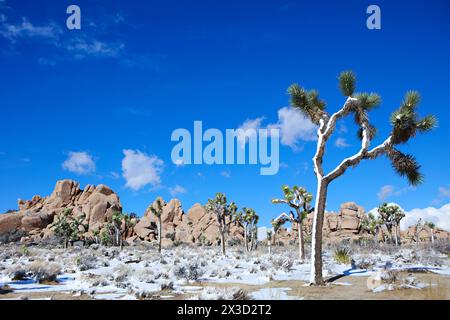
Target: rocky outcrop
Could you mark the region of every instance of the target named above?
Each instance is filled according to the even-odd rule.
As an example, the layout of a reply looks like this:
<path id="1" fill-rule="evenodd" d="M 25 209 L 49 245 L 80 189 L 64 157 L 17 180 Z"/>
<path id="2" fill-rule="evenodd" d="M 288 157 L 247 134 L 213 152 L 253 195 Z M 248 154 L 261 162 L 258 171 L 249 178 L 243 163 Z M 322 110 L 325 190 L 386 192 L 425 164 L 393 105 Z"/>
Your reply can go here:
<path id="1" fill-rule="evenodd" d="M 220 243 L 219 228 L 215 216 L 206 212 L 203 207 L 198 203 L 188 210 L 187 214 L 184 213 L 181 203 L 178 199 L 173 199 L 164 205 L 161 217 L 162 223 L 162 233 L 163 245 L 169 246 L 175 242 L 181 243 L 210 245 Z M 158 218 L 151 213 L 149 207 L 146 211 L 143 218 L 138 222 L 134 229 L 135 233 L 141 240 L 150 241 L 156 240 L 157 236 L 157 232 Z M 242 225 L 229 219 L 225 222 L 229 225 L 229 233 L 228 240 L 233 239 L 241 241 L 244 233 Z"/>
<path id="2" fill-rule="evenodd" d="M 331 243 L 339 242 L 343 240 L 354 240 L 369 236 L 361 229 L 361 224 L 366 214 L 364 208 L 353 202 L 347 202 L 342 204 L 338 213 L 332 212 L 326 212 L 324 218 L 324 227 L 323 231 L 324 241 Z M 293 223 L 291 229 L 284 228 L 280 228 L 278 237 L 281 242 L 286 243 L 297 241 L 298 237 L 298 227 L 296 223 Z M 304 232 L 306 232 L 306 239 L 310 238 L 312 231 L 313 217 L 313 213 L 310 213 L 304 221 Z"/>
<path id="3" fill-rule="evenodd" d="M 427 226 L 421 226 L 418 231 L 415 226 L 410 226 L 406 231 L 401 233 L 402 237 L 402 241 L 407 243 L 418 242 L 416 241 L 423 242 L 431 242 L 433 236 L 435 241 L 446 240 L 450 241 L 450 232 L 444 230 L 439 228 L 436 228 L 432 230 Z"/>
<path id="4" fill-rule="evenodd" d="M 37 240 L 52 233 L 46 229 L 51 229 L 52 224 L 59 215 L 65 210 L 70 209 L 72 214 L 76 217 L 84 216 L 83 224 L 87 225 L 86 235 L 90 235 L 93 231 L 101 228 L 105 222 L 110 220 L 113 213 L 117 211 L 122 212 L 122 207 L 119 198 L 110 188 L 104 185 L 87 185 L 85 189 L 81 190 L 78 183 L 72 180 L 61 180 L 57 182 L 51 195 L 47 197 L 35 196 L 30 200 L 18 200 L 18 211 L 0 215 L 0 237 L 15 232 L 19 230 L 32 235 L 31 240 Z"/>

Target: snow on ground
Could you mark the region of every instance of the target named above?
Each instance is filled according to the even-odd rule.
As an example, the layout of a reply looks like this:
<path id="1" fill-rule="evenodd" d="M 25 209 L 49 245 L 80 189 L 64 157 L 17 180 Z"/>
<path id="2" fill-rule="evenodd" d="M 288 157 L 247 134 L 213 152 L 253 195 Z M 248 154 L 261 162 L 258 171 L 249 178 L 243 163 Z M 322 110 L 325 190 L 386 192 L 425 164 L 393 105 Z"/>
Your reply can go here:
<path id="1" fill-rule="evenodd" d="M 143 246 L 125 247 L 122 252 L 117 248 L 94 247 L 88 248 L 72 248 L 68 249 L 31 247 L 26 249 L 17 245 L 5 245 L 0 252 L 0 286 L 7 285 L 16 292 L 25 294 L 33 292 L 64 292 L 75 296 L 88 295 L 95 299 L 146 299 L 153 298 L 170 299 L 179 294 L 192 299 L 235 299 L 243 294 L 239 290 L 239 285 L 254 286 L 268 286 L 262 289 L 249 290 L 248 296 L 254 299 L 301 299 L 290 292 L 290 288 L 270 288 L 271 281 L 309 281 L 310 265 L 307 260 L 303 265 L 296 258 L 297 251 L 292 248 L 274 248 L 271 256 L 263 249 L 248 253 L 238 247 L 230 247 L 226 256 L 222 256 L 218 247 L 186 247 L 182 246 L 164 250 L 160 256 L 152 246 Z M 431 249 L 420 252 L 414 249 L 398 248 L 389 252 L 356 250 L 352 255 L 353 264 L 340 264 L 335 261 L 331 249 L 324 251 L 324 277 L 331 277 L 340 275 L 351 276 L 371 276 L 382 270 L 427 270 L 444 275 L 450 275 L 450 269 L 447 256 Z M 37 283 L 32 268 L 33 264 L 35 269 L 37 264 L 42 271 L 51 266 L 56 270 L 60 270 L 55 282 Z M 335 281 L 335 285 L 347 286 L 352 284 L 344 281 Z M 215 283 L 228 286 L 226 288 L 211 288 Z M 390 288 L 384 287 L 377 290 L 384 290 Z M 208 282 L 208 286 L 200 285 Z"/>

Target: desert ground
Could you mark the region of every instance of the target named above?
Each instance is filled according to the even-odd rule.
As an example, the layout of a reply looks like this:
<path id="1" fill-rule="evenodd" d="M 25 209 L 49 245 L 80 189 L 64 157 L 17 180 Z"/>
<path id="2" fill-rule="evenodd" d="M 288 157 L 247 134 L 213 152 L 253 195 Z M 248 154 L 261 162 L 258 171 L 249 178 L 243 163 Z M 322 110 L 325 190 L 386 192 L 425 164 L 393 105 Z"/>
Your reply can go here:
<path id="1" fill-rule="evenodd" d="M 351 299 L 399 300 L 404 299 L 450 299 L 450 244 L 446 242 L 431 244 L 404 245 L 400 247 L 384 244 L 360 246 L 347 244 L 342 255 L 344 245 L 326 246 L 324 252 L 324 274 L 328 281 L 325 287 L 312 287 L 308 285 L 310 266 L 308 259 L 302 263 L 297 258 L 297 246 L 273 246 L 270 255 L 267 247 L 261 244 L 256 251 L 246 252 L 242 246 L 229 246 L 225 257 L 217 246 L 190 246 L 182 245 L 164 249 L 160 255 L 155 246 L 145 242 L 122 248 L 93 245 L 86 247 L 71 247 L 67 249 L 51 246 L 26 246 L 16 243 L 2 245 L 0 252 L 0 299 L 182 299 L 264 300 Z M 368 278 L 376 282 L 368 288 Z"/>

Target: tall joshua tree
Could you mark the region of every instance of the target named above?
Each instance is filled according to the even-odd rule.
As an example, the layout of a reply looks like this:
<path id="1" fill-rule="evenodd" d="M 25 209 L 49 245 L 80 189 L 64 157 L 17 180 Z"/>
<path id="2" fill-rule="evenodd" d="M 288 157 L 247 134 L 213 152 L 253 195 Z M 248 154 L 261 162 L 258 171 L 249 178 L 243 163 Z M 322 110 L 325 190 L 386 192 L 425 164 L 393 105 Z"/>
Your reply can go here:
<path id="1" fill-rule="evenodd" d="M 222 254 L 225 255 L 226 253 L 226 248 L 225 237 L 228 232 L 229 226 L 229 220 L 236 214 L 237 208 L 236 204 L 233 202 L 227 203 L 227 199 L 225 195 L 221 193 L 217 193 L 214 199 L 208 199 L 208 203 L 205 205 L 205 209 L 207 212 L 215 215 L 219 226 L 219 231 L 221 239 Z"/>
<path id="2" fill-rule="evenodd" d="M 288 90 L 292 106 L 298 109 L 314 123 L 318 126 L 317 133 L 317 149 L 313 158 L 314 170 L 317 180 L 317 189 L 312 232 L 311 276 L 310 283 L 314 285 L 323 285 L 322 266 L 322 233 L 328 188 L 330 183 L 345 173 L 349 167 L 355 167 L 363 160 L 372 160 L 384 155 L 390 159 L 394 169 L 398 174 L 407 178 L 413 186 L 422 183 L 423 175 L 419 172 L 420 166 L 413 156 L 399 151 L 396 146 L 406 143 L 418 133 L 427 132 L 434 128 L 436 124 L 436 119 L 432 114 L 420 119 L 416 111 L 420 100 L 420 93 L 411 91 L 407 93 L 404 100 L 398 109 L 392 113 L 390 120 L 392 127 L 390 135 L 379 145 L 370 150 L 370 144 L 376 134 L 376 128 L 369 122 L 369 112 L 379 105 L 381 100 L 379 95 L 372 93 L 363 93 L 355 94 L 356 80 L 355 74 L 350 71 L 340 73 L 339 84 L 342 93 L 346 98 L 344 105 L 336 112 L 331 114 L 326 111 L 325 102 L 319 98 L 319 93 L 315 90 L 308 91 L 296 84 L 291 85 Z M 355 122 L 359 128 L 358 135 L 361 140 L 361 146 L 358 152 L 342 161 L 335 169 L 328 173 L 324 173 L 323 164 L 326 144 L 335 130 L 337 121 L 349 115 L 354 117 Z"/>
<path id="3" fill-rule="evenodd" d="M 287 220 L 285 216 L 281 215 L 276 219 L 271 220 L 271 224 L 273 229 L 273 237 L 274 245 L 279 245 L 279 240 L 277 237 L 278 232 L 283 225 L 287 222 Z"/>
<path id="4" fill-rule="evenodd" d="M 390 235 L 396 246 L 398 245 L 399 239 L 400 229 L 399 231 L 400 222 L 405 216 L 405 214 L 401 208 L 396 205 L 390 205 L 384 202 L 377 210 L 387 229 Z"/>
<path id="5" fill-rule="evenodd" d="M 362 221 L 362 228 L 370 234 L 374 236 L 374 241 L 377 245 L 378 242 L 379 232 L 382 227 L 384 223 L 383 219 L 375 217 L 373 213 L 369 213 L 366 218 Z"/>
<path id="6" fill-rule="evenodd" d="M 292 189 L 287 186 L 283 186 L 282 190 L 284 194 L 284 199 L 273 199 L 271 203 L 278 204 L 286 204 L 295 210 L 297 217 L 295 218 L 291 211 L 291 216 L 289 216 L 283 212 L 276 220 L 283 217 L 289 220 L 293 223 L 297 223 L 298 227 L 299 251 L 299 260 L 303 262 L 305 258 L 303 228 L 303 220 L 308 216 L 306 215 L 314 210 L 309 203 L 312 201 L 312 194 L 306 191 L 306 189 L 298 186 L 293 186 Z"/>
<path id="7" fill-rule="evenodd" d="M 427 221 L 426 220 L 425 225 L 430 229 L 431 241 L 433 244 L 435 240 L 434 238 L 434 234 L 435 224 L 433 222 Z"/>
<path id="8" fill-rule="evenodd" d="M 162 218 L 161 218 L 165 204 L 164 200 L 160 197 L 159 197 L 155 199 L 155 200 L 149 208 L 150 212 L 156 216 L 158 220 L 158 228 L 157 226 L 158 232 L 158 252 L 161 253 L 162 247 Z"/>

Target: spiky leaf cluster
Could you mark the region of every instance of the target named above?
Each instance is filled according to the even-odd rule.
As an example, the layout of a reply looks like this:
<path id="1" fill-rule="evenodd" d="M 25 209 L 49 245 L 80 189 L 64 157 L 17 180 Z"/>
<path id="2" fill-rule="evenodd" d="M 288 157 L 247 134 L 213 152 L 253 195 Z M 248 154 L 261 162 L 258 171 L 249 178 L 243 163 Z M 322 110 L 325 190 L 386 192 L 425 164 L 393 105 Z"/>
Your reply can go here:
<path id="1" fill-rule="evenodd" d="M 437 120 L 433 115 L 429 115 L 421 119 L 420 120 L 417 111 L 417 107 L 420 102 L 420 94 L 415 91 L 409 91 L 398 109 L 392 113 L 390 120 L 392 127 L 392 141 L 394 145 L 405 143 L 419 132 L 426 132 L 431 130 L 437 126 Z"/>
<path id="2" fill-rule="evenodd" d="M 338 78 L 339 80 L 339 86 L 341 91 L 343 95 L 348 97 L 352 96 L 355 90 L 356 84 L 356 75 L 351 71 L 345 71 L 340 74 Z"/>
<path id="3" fill-rule="evenodd" d="M 319 94 L 317 90 L 312 90 L 308 91 L 301 87 L 297 84 L 292 84 L 288 89 L 288 93 L 290 96 L 290 100 L 291 106 L 299 110 L 314 123 L 317 125 L 324 114 L 325 102 L 319 98 Z"/>
<path id="4" fill-rule="evenodd" d="M 417 161 L 414 156 L 409 154 L 405 154 L 401 152 L 394 148 L 388 151 L 387 156 L 391 160 L 391 164 L 396 173 L 402 177 L 406 177 L 411 185 L 414 186 L 418 185 L 423 182 L 423 176 L 420 172 L 421 165 Z"/>
<path id="5" fill-rule="evenodd" d="M 396 205 L 392 205 L 385 203 L 383 203 L 377 210 L 381 218 L 387 226 L 391 226 L 394 224 L 398 226 L 401 220 L 401 219 L 405 217 L 405 213 L 403 211 L 400 207 Z"/>
<path id="6" fill-rule="evenodd" d="M 159 197 L 155 199 L 155 200 L 149 208 L 150 212 L 156 216 L 156 217 L 160 217 L 162 215 L 163 209 L 163 208 L 166 204 L 164 200 L 160 197 Z"/>

